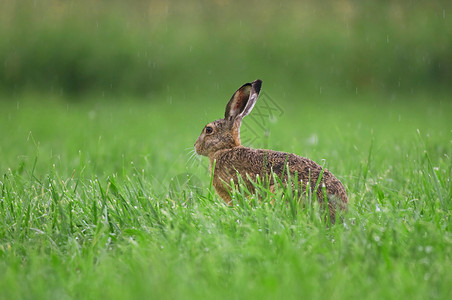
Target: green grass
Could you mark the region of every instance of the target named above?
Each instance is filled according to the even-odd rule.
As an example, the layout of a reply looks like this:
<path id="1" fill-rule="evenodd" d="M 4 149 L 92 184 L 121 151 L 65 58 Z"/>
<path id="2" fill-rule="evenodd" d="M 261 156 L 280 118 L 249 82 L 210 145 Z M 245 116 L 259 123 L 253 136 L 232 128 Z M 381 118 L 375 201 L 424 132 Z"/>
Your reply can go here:
<path id="1" fill-rule="evenodd" d="M 248 7 L 234 1 L 191 1 L 182 5 L 173 1 L 134 1 L 133 5 L 115 1 L 3 1 L 0 5 L 0 204 L 0 299 L 93 299 L 180 298 L 249 299 L 282 298 L 448 299 L 452 293 L 451 257 L 452 133 L 450 2 L 409 3 L 357 1 L 322 2 L 310 1 L 277 3 L 263 0 Z M 237 86 L 257 78 L 264 79 L 264 92 L 252 114 L 243 121 L 242 140 L 254 146 L 296 153 L 326 165 L 345 185 L 351 202 L 345 224 L 326 227 L 315 209 L 295 209 L 278 194 L 276 205 L 250 200 L 232 208 L 226 207 L 212 189 L 206 158 L 199 161 L 190 158 L 194 142 L 205 123 L 221 117 L 226 102 Z"/>
<path id="2" fill-rule="evenodd" d="M 128 101 L 110 103 L 103 99 L 73 103 L 31 96 L 0 103 L 0 173 L 0 299 L 128 299 L 144 298 L 287 299 L 313 298 L 420 299 L 447 299 L 452 292 L 451 160 L 452 152 L 452 103 L 445 98 L 422 95 L 393 98 L 358 95 L 344 97 L 321 94 L 309 99 L 301 94 L 279 95 L 269 87 L 264 91 L 281 107 L 283 114 L 275 121 L 264 121 L 267 136 L 258 125 L 253 128 L 259 135 L 253 144 L 296 153 L 320 162 L 325 158 L 328 168 L 343 181 L 349 194 L 350 205 L 345 224 L 328 227 L 308 210 L 298 209 L 294 215 L 283 201 L 278 201 L 273 207 L 266 198 L 260 203 L 227 208 L 209 186 L 210 176 L 205 159 L 199 164 L 189 159 L 193 143 L 205 123 L 221 116 L 230 92 L 220 93 L 213 102 L 208 95 L 189 102 L 181 96 L 152 102 Z M 193 180 L 186 184 L 176 184 L 186 174 L 192 174 Z M 251 114 L 243 123 L 254 124 Z M 251 131 L 243 130 L 244 138 Z"/>

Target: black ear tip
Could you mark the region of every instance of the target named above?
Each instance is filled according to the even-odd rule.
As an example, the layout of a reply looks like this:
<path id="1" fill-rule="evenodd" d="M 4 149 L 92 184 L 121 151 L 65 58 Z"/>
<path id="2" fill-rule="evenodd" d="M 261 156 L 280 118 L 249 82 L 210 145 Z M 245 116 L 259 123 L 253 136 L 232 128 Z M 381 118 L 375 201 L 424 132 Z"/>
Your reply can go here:
<path id="1" fill-rule="evenodd" d="M 259 93 L 262 85 L 262 80 L 258 79 L 256 79 L 252 84 L 252 88 L 258 93 Z"/>

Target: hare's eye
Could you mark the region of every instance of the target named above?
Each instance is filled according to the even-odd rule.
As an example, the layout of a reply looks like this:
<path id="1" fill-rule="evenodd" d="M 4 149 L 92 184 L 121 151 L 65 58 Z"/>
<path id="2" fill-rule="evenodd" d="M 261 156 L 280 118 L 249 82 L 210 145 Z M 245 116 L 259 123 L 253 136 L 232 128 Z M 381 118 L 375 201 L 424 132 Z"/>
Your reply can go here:
<path id="1" fill-rule="evenodd" d="M 206 134 L 210 134 L 213 133 L 213 128 L 209 126 L 208 125 L 205 129 Z"/>

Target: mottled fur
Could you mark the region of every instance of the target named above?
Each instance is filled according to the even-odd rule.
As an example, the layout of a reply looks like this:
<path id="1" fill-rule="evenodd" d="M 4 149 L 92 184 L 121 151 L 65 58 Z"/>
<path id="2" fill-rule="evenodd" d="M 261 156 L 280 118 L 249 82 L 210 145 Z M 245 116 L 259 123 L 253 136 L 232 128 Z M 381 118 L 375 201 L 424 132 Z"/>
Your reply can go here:
<path id="1" fill-rule="evenodd" d="M 195 149 L 198 154 L 209 157 L 211 168 L 215 165 L 213 183 L 216 191 L 225 202 L 231 204 L 230 190 L 228 185 L 232 180 L 236 186 L 238 182 L 238 174 L 244 181 L 248 189 L 253 193 L 254 187 L 250 180 L 255 181 L 257 174 L 263 180 L 269 180 L 269 185 L 273 190 L 275 183 L 271 172 L 285 183 L 289 180 L 288 172 L 293 180 L 297 178 L 301 195 L 305 195 L 308 182 L 310 187 L 310 193 L 315 193 L 321 204 L 324 204 L 324 196 L 326 192 L 331 220 L 334 224 L 337 209 L 346 210 L 348 199 L 342 183 L 329 171 L 321 166 L 309 159 L 292 154 L 270 150 L 248 148 L 241 145 L 240 138 L 240 128 L 243 117 L 249 114 L 257 101 L 262 81 L 257 80 L 252 83 L 247 83 L 236 91 L 227 105 L 224 119 L 220 119 L 206 125 L 195 144 Z M 317 181 L 321 174 L 321 182 Z M 294 182 L 291 187 L 296 188 Z"/>

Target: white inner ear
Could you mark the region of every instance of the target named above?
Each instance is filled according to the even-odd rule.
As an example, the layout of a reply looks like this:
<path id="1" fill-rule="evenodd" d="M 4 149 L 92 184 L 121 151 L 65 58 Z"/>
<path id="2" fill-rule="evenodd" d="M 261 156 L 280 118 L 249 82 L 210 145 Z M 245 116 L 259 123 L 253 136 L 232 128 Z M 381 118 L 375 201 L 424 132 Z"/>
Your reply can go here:
<path id="1" fill-rule="evenodd" d="M 232 115 L 232 118 L 236 118 L 240 115 L 240 111 L 239 108 L 235 108 L 236 109 L 231 109 L 230 114 L 231 117 Z M 233 105 L 234 108 L 236 105 Z"/>
<path id="2" fill-rule="evenodd" d="M 251 112 L 257 100 L 258 94 L 256 93 L 252 93 L 249 98 L 247 104 L 244 109 L 240 114 L 238 117 L 242 118 L 247 115 Z"/>

